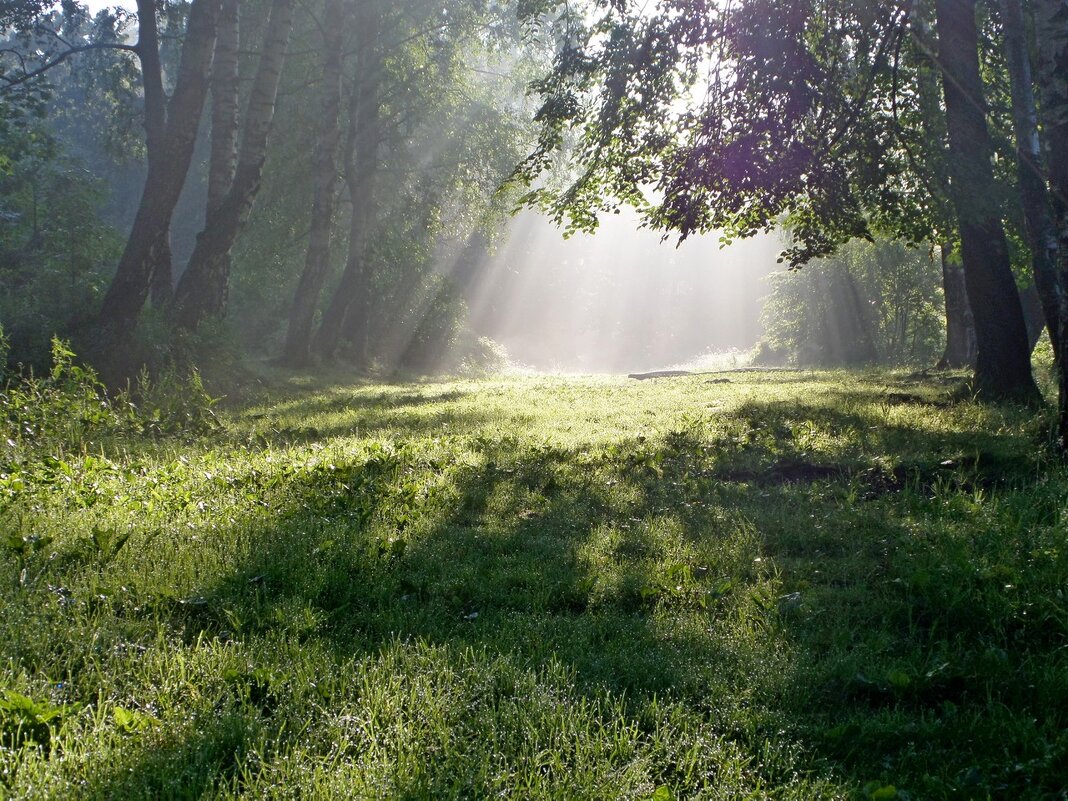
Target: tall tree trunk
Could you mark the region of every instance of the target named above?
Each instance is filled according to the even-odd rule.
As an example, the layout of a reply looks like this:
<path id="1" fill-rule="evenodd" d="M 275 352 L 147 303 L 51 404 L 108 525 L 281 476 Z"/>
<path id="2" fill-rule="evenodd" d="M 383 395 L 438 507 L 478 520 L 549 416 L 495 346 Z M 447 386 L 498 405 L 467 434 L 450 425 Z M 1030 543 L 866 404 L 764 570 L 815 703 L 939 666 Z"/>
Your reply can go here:
<path id="1" fill-rule="evenodd" d="M 312 342 L 313 350 L 324 359 L 333 358 L 350 313 L 366 318 L 370 282 L 365 257 L 365 246 L 374 216 L 374 183 L 377 167 L 380 126 L 379 87 L 381 76 L 381 65 L 378 59 L 377 48 L 379 17 L 374 9 L 365 7 L 356 23 L 360 78 L 353 87 L 346 147 L 345 178 L 352 206 L 349 236 L 349 252 L 341 279 Z"/>
<path id="2" fill-rule="evenodd" d="M 938 85 L 938 64 L 935 55 L 937 41 L 931 34 L 931 28 L 918 7 L 914 7 L 914 13 L 910 23 L 910 32 L 918 43 L 922 59 L 917 81 L 918 97 L 929 139 L 935 146 L 927 155 L 935 167 L 932 172 L 932 201 L 939 212 L 937 218 L 947 220 L 938 227 L 949 228 L 952 209 L 946 208 L 951 192 L 946 167 L 944 146 L 947 138 L 941 91 Z M 976 341 L 972 312 L 968 301 L 963 269 L 959 262 L 950 257 L 951 248 L 944 245 L 940 247 L 946 316 L 946 347 L 937 366 L 941 368 L 975 367 Z M 1038 292 L 1033 283 L 1020 293 L 1029 351 L 1033 351 L 1045 321 L 1042 305 L 1038 300 Z M 1018 0 L 1001 0 L 1007 2 L 1018 3 Z"/>
<path id="3" fill-rule="evenodd" d="M 206 220 L 205 227 L 198 237 L 187 268 L 180 279 L 175 296 L 175 321 L 181 328 L 194 329 L 207 317 L 223 315 L 228 299 L 232 247 L 250 212 L 260 185 L 270 129 L 272 125 L 281 70 L 293 21 L 295 0 L 273 0 L 261 55 L 245 115 L 245 126 L 233 180 L 226 194 Z"/>
<path id="4" fill-rule="evenodd" d="M 150 292 L 151 305 L 157 309 L 162 309 L 168 306 L 173 297 L 173 258 L 170 243 L 170 231 L 169 227 L 160 233 L 158 243 L 154 251 Z"/>
<path id="5" fill-rule="evenodd" d="M 238 113 L 238 57 L 240 0 L 222 0 L 214 57 L 211 88 L 212 98 L 211 139 L 208 180 L 207 215 L 212 215 L 221 204 L 232 184 L 236 166 L 239 122 Z"/>
<path id="6" fill-rule="evenodd" d="M 1019 295 L 1024 318 L 1029 352 L 1033 353 L 1035 347 L 1043 332 L 1047 330 L 1045 312 L 1041 295 L 1034 282 L 1019 290 Z"/>
<path id="7" fill-rule="evenodd" d="M 947 246 L 940 247 L 946 319 L 946 348 L 938 364 L 939 368 L 953 368 L 974 367 L 976 355 L 976 341 L 973 317 L 968 301 L 963 267 L 953 259 Z"/>
<path id="8" fill-rule="evenodd" d="M 1059 316 L 1059 300 L 1057 288 L 1057 269 L 1058 245 L 1045 180 L 1030 62 L 1021 0 L 1001 0 L 1004 34 L 1004 50 L 1010 78 L 1012 110 L 1018 171 L 1019 192 L 1024 215 L 1026 233 L 1032 257 L 1032 270 L 1044 320 L 1052 342 L 1055 356 L 1059 360 L 1059 345 L 1057 331 Z"/>
<path id="9" fill-rule="evenodd" d="M 153 163 L 166 158 L 163 152 L 167 115 L 167 99 L 164 93 L 155 0 L 137 0 L 138 26 L 137 52 L 141 67 L 144 102 L 144 124 L 147 161 L 151 170 Z M 169 239 L 170 235 L 169 225 L 158 233 L 158 239 L 152 250 L 150 295 L 154 306 L 161 306 L 169 301 L 171 290 L 172 262 Z"/>
<path id="10" fill-rule="evenodd" d="M 1057 270 L 1058 308 L 1057 337 L 1061 359 L 1058 365 L 1058 437 L 1062 453 L 1068 453 L 1068 340 L 1068 0 L 1039 0 L 1036 4 L 1036 30 L 1038 34 L 1040 59 L 1039 73 L 1044 122 L 1044 131 L 1049 157 L 1049 176 L 1055 231 L 1059 245 Z"/>
<path id="11" fill-rule="evenodd" d="M 968 300 L 963 268 L 948 242 L 959 235 L 958 224 L 952 209 L 948 172 L 946 119 L 942 103 L 943 94 L 939 84 L 940 70 L 937 58 L 937 40 L 933 34 L 932 20 L 928 19 L 931 9 L 926 4 L 913 6 L 909 32 L 917 43 L 920 57 L 917 75 L 917 97 L 922 114 L 927 145 L 924 160 L 931 171 L 929 190 L 930 202 L 933 209 L 936 229 L 935 238 L 939 243 L 946 322 L 946 347 L 937 364 L 938 368 L 974 368 L 976 359 L 976 341 L 974 321 Z"/>
<path id="12" fill-rule="evenodd" d="M 155 0 L 137 0 L 138 32 L 137 53 L 141 67 L 144 98 L 144 125 L 146 137 L 146 150 L 149 163 L 158 159 L 166 127 L 166 106 L 167 102 L 162 83 L 162 69 L 159 48 L 159 39 Z"/>
<path id="13" fill-rule="evenodd" d="M 135 220 L 115 275 L 104 298 L 98 318 L 100 356 L 122 371 L 120 350 L 127 346 L 149 292 L 155 263 L 166 253 L 169 257 L 168 233 L 173 212 L 186 179 L 207 91 L 217 21 L 221 0 L 193 0 L 174 90 L 166 111 L 166 121 L 159 138 L 158 157 L 149 157 L 148 172 Z M 158 116 L 153 116 L 153 125 L 158 125 Z"/>
<path id="14" fill-rule="evenodd" d="M 323 94 L 321 102 L 321 127 L 315 153 L 314 172 L 314 189 L 309 240 L 304 269 L 296 290 L 290 314 L 283 361 L 291 366 L 305 366 L 310 360 L 310 344 L 314 313 L 318 303 L 329 262 L 330 237 L 337 193 L 337 152 L 340 139 L 340 121 L 342 46 L 344 19 L 342 0 L 327 0 L 324 18 Z"/>
<path id="15" fill-rule="evenodd" d="M 376 143 L 369 151 L 359 144 L 354 148 L 362 153 L 349 160 L 345 178 L 352 204 L 349 232 L 349 248 L 345 266 L 342 276 L 313 339 L 312 348 L 321 358 L 330 359 L 334 356 L 350 312 L 362 316 L 366 316 L 366 297 L 370 289 L 369 273 L 365 258 L 366 245 L 374 215 L 374 183 L 377 157 Z M 370 143 L 372 136 L 368 134 L 357 134 L 349 137 Z M 357 126 L 366 129 L 374 126 Z"/>
<path id="16" fill-rule="evenodd" d="M 975 17 L 975 0 L 936 0 L 939 62 L 943 71 L 943 86 L 950 151 L 951 195 L 960 225 L 961 253 L 969 301 L 975 322 L 977 349 L 975 388 L 986 397 L 1034 400 L 1040 397 L 1032 375 L 1024 318 L 1010 264 L 1003 224 L 994 201 L 997 195 L 991 165 L 993 150 L 985 117 L 985 104 L 978 60 L 978 40 Z"/>

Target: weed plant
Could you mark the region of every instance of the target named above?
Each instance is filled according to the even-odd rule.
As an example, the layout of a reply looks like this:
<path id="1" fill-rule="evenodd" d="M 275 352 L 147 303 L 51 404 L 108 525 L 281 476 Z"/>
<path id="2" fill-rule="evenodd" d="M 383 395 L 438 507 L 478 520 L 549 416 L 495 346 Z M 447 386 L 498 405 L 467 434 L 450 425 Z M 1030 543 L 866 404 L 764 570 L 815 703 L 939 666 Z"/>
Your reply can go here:
<path id="1" fill-rule="evenodd" d="M 5 475 L 0 606 L 0 795 L 13 798 L 783 798 L 1064 798 L 1068 779 L 1068 472 L 1047 454 L 1048 422 L 1030 410 L 977 404 L 953 391 L 962 377 L 878 372 L 745 372 L 718 383 L 699 376 L 640 382 L 625 379 L 536 377 L 398 385 L 303 385 L 219 414 L 225 426 L 185 440 L 139 432 L 95 437 L 92 450 L 66 434 L 48 441 L 48 462 L 26 436 L 8 441 L 4 464 L 41 465 Z"/>

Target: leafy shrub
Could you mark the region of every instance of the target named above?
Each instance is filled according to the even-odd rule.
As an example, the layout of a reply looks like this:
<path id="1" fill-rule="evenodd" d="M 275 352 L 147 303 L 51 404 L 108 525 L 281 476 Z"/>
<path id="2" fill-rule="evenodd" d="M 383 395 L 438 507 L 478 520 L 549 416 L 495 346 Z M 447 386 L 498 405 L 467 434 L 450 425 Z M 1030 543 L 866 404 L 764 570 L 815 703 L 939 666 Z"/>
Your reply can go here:
<path id="1" fill-rule="evenodd" d="M 92 177 L 79 161 L 50 150 L 32 157 L 19 154 L 9 175 L 0 177 L 4 216 L 0 220 L 0 283 L 6 290 L 0 293 L 0 317 L 12 338 L 10 354 L 16 361 L 43 369 L 48 361 L 52 333 L 74 334 L 88 322 L 88 316 L 107 284 L 108 275 L 121 253 L 122 237 L 101 218 L 100 211 L 105 199 L 104 183 Z M 0 152 L 5 148 L 0 134 Z"/>
<path id="2" fill-rule="evenodd" d="M 753 365 L 763 367 L 781 367 L 787 365 L 790 360 L 790 353 L 784 348 L 774 346 L 765 340 L 760 340 L 751 353 L 751 361 Z"/>
<path id="3" fill-rule="evenodd" d="M 41 378 L 31 371 L 3 375 L 4 383 L 0 398 L 0 437 L 19 461 L 34 454 L 83 450 L 102 439 L 126 436 L 147 436 L 204 435 L 222 428 L 213 410 L 216 400 L 205 391 L 199 375 L 194 369 L 186 378 L 173 370 L 165 371 L 153 380 L 143 371 L 135 392 L 123 392 L 111 398 L 92 367 L 80 365 L 68 344 L 53 337 L 51 370 Z M 6 348 L 6 340 L 0 331 L 0 356 Z"/>
<path id="4" fill-rule="evenodd" d="M 465 326 L 467 313 L 466 304 L 450 281 L 445 276 L 433 275 L 425 279 L 423 293 L 429 300 L 409 313 L 415 319 L 409 324 L 412 332 L 400 359 L 399 367 L 427 372 L 440 370 L 455 347 Z"/>
<path id="5" fill-rule="evenodd" d="M 457 368 L 456 372 L 462 375 L 480 375 L 504 371 L 511 363 L 507 350 L 503 345 L 488 337 L 468 335 L 461 338 L 460 346 L 457 350 Z"/>
<path id="6" fill-rule="evenodd" d="M 18 451 L 54 449 L 69 450 L 83 443 L 89 435 L 96 432 L 121 430 L 129 425 L 129 411 L 122 402 L 109 402 L 102 384 L 94 371 L 75 362 L 75 355 L 68 345 L 57 338 L 52 338 L 52 368 L 46 376 L 40 378 L 31 372 L 8 375 L 0 399 L 0 433 L 8 446 Z"/>
<path id="7" fill-rule="evenodd" d="M 58 728 L 64 716 L 68 711 L 68 707 L 55 705 L 46 700 L 38 701 L 8 689 L 0 699 L 0 743 L 7 748 L 18 748 L 27 743 L 49 748 L 54 730 Z"/>
<path id="8" fill-rule="evenodd" d="M 223 427 L 212 409 L 219 400 L 210 396 L 205 389 L 199 372 L 194 368 L 184 377 L 172 366 L 153 379 L 145 369 L 140 374 L 137 387 L 138 417 L 142 433 L 157 436 L 192 435 L 199 436 L 217 432 Z"/>

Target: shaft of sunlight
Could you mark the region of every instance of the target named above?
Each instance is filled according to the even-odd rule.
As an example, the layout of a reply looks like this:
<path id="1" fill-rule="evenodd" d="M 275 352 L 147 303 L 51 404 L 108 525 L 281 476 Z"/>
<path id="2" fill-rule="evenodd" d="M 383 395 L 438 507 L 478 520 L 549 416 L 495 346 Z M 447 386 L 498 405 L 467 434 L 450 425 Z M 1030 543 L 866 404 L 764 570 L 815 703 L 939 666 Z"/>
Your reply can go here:
<path id="1" fill-rule="evenodd" d="M 604 220 L 595 235 L 579 234 L 566 241 L 549 221 L 527 211 L 514 220 L 505 242 L 488 260 L 468 298 L 473 324 L 477 332 L 501 343 L 518 364 L 536 369 L 569 372 L 634 372 L 693 362 L 710 353 L 751 348 L 760 337 L 760 300 L 766 292 L 765 277 L 774 269 L 779 243 L 772 236 L 759 237 L 720 248 L 717 235 L 690 238 L 679 247 L 652 231 L 639 229 L 636 214 L 625 212 Z"/>

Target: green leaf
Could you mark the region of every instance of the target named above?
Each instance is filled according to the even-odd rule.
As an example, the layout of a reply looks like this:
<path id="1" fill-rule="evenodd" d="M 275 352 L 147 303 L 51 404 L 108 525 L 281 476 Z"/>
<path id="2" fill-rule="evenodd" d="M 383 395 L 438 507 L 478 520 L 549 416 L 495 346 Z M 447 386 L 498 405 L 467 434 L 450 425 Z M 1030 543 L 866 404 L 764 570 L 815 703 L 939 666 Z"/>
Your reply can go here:
<path id="1" fill-rule="evenodd" d="M 137 710 L 129 709 L 119 706 L 115 706 L 112 712 L 116 727 L 121 733 L 130 734 L 146 729 L 159 723 L 157 718 Z"/>
<path id="2" fill-rule="evenodd" d="M 78 707 L 72 706 L 57 706 L 46 700 L 38 701 L 14 691 L 7 690 L 0 699 L 0 744 L 16 748 L 27 742 L 49 747 L 53 730 L 58 727 L 65 713 Z"/>
<path id="3" fill-rule="evenodd" d="M 887 674 L 887 680 L 892 686 L 898 689 L 906 689 L 911 683 L 911 678 L 904 671 L 898 670 L 893 670 Z"/>
<path id="4" fill-rule="evenodd" d="M 886 785 L 880 786 L 875 783 L 874 789 L 868 790 L 868 797 L 873 801 L 891 801 L 899 796 L 895 785 Z"/>
<path id="5" fill-rule="evenodd" d="M 101 554 L 108 557 L 113 557 L 117 554 L 130 538 L 131 532 L 119 532 L 114 529 L 93 526 L 91 538 L 93 543 Z"/>

